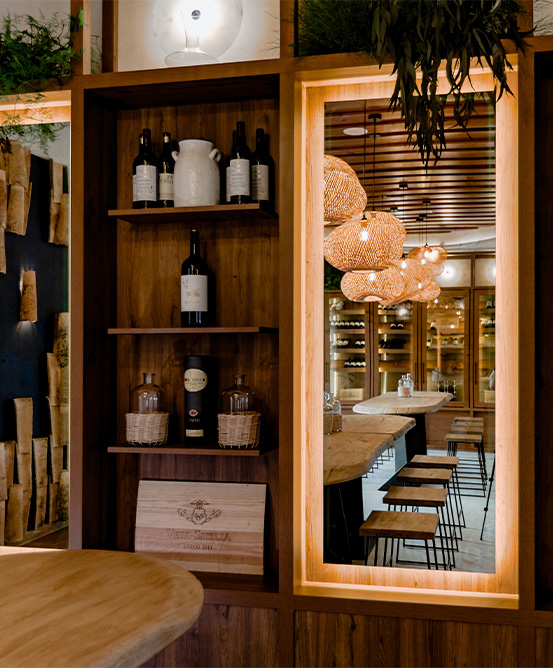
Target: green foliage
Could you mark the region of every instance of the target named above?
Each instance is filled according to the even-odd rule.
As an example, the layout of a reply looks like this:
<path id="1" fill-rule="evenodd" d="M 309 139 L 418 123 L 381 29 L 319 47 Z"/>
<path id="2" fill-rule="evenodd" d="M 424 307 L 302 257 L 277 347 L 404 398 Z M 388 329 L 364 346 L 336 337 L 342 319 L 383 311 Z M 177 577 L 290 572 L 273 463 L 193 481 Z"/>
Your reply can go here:
<path id="1" fill-rule="evenodd" d="M 461 93 L 463 85 L 470 82 L 471 58 L 481 65 L 489 66 L 496 80 L 496 89 L 489 94 L 493 103 L 506 91 L 511 93 L 507 81 L 507 72 L 511 67 L 501 39 L 511 39 L 519 49 L 524 47 L 524 36 L 517 28 L 517 17 L 520 10 L 517 0 L 300 0 L 298 11 L 298 56 L 346 52 L 364 52 L 381 66 L 386 62 L 393 62 L 396 85 L 390 100 L 390 110 L 400 109 L 409 138 L 413 139 L 424 164 L 428 164 L 431 156 L 438 160 L 445 146 L 444 128 L 446 99 L 453 99 L 455 120 L 464 130 L 474 111 L 475 93 Z M 444 65 L 449 89 L 446 94 L 437 94 L 439 68 Z M 418 82 L 417 73 L 423 76 Z"/>
<path id="2" fill-rule="evenodd" d="M 9 138 L 18 138 L 26 144 L 39 143 L 44 150 L 55 138 L 63 125 L 48 122 L 48 111 L 35 107 L 44 97 L 39 91 L 54 82 L 62 86 L 71 76 L 71 61 L 80 54 L 72 47 L 72 37 L 83 24 L 83 15 L 81 11 L 77 16 L 60 19 L 56 13 L 48 19 L 41 15 L 40 20 L 31 16 L 8 16 L 3 19 L 3 28 L 0 34 L 0 101 L 4 103 L 9 102 L 14 104 L 14 112 L 8 116 L 0 128 L 0 150 L 9 150 Z M 23 105 L 23 109 L 15 110 L 15 104 Z"/>
<path id="3" fill-rule="evenodd" d="M 341 271 L 329 264 L 325 259 L 324 264 L 324 290 L 340 290 L 341 279 L 345 273 Z"/>

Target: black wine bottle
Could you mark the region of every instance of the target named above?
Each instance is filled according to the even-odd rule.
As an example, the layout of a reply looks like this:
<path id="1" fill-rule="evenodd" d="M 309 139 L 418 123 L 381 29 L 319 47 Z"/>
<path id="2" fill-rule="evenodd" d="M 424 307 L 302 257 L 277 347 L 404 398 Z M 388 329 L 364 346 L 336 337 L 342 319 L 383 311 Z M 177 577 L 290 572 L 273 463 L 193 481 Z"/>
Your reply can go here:
<path id="1" fill-rule="evenodd" d="M 260 127 L 256 131 L 256 147 L 251 159 L 251 194 L 253 202 L 267 202 L 274 205 L 274 162 L 268 151 L 267 144 L 267 136 Z"/>
<path id="2" fill-rule="evenodd" d="M 186 355 L 184 360 L 185 439 L 190 445 L 202 444 L 208 441 L 212 434 L 215 422 L 215 404 L 213 400 L 213 391 L 216 385 L 212 361 L 209 357 L 197 355 Z"/>
<path id="3" fill-rule="evenodd" d="M 214 301 L 213 276 L 206 262 L 201 256 L 199 246 L 199 234 L 197 230 L 190 230 L 190 256 L 182 263 L 181 274 L 181 323 L 182 327 L 209 326 L 214 324 Z"/>
<path id="4" fill-rule="evenodd" d="M 242 121 L 237 121 L 236 140 L 233 144 L 226 171 L 227 200 L 231 203 L 238 204 L 249 203 L 251 200 L 251 193 L 250 184 L 251 176 L 250 172 L 251 158 L 251 153 L 247 145 L 245 135 L 245 123 Z"/>
<path id="5" fill-rule="evenodd" d="M 174 206 L 173 183 L 173 178 L 175 161 L 172 155 L 171 136 L 169 132 L 163 132 L 163 138 L 162 151 L 159 158 L 158 165 L 158 206 L 165 208 Z"/>
<path id="6" fill-rule="evenodd" d="M 149 128 L 144 128 L 140 138 L 140 146 L 139 153 L 133 162 L 133 208 L 137 209 L 148 208 L 155 208 L 157 205 L 157 161 L 151 146 L 151 132 Z"/>

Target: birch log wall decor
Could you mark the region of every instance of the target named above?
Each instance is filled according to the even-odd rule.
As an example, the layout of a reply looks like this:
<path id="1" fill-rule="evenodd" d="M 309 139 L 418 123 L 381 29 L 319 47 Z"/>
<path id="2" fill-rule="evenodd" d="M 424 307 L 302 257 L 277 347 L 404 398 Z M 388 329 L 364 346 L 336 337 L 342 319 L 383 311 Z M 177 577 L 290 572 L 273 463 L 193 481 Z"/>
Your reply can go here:
<path id="1" fill-rule="evenodd" d="M 23 544 L 66 525 L 68 517 L 69 374 L 68 256 L 69 216 L 66 169 L 64 165 L 32 155 L 13 140 L 11 153 L 0 154 L 0 526 L 0 544 Z"/>

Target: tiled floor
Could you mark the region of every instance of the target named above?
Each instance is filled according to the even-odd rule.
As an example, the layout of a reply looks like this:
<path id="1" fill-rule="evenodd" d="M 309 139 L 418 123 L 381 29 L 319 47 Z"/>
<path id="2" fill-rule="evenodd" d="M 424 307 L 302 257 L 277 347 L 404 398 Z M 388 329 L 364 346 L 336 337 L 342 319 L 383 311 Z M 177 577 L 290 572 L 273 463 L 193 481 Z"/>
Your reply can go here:
<path id="1" fill-rule="evenodd" d="M 489 506 L 484 527 L 483 537 L 480 541 L 486 497 L 469 497 L 463 495 L 462 500 L 467 527 L 463 529 L 463 540 L 459 542 L 459 551 L 455 554 L 456 566 L 455 570 L 460 571 L 489 573 L 495 571 L 495 479 L 491 491 Z M 368 516 L 371 510 L 385 510 L 389 509 L 381 502 L 385 492 L 379 490 L 380 486 L 390 478 L 394 472 L 393 450 L 392 459 L 383 462 L 363 479 L 364 516 Z M 400 559 L 415 559 L 419 561 L 426 559 L 424 550 L 406 550 L 402 549 L 400 553 Z M 486 459 L 488 470 L 488 478 L 491 474 L 494 454 L 487 454 Z M 445 451 L 429 451 L 428 454 L 445 455 Z M 463 452 L 463 457 L 475 457 L 475 453 Z M 401 567 L 415 568 L 419 566 L 400 564 Z M 436 512 L 429 509 L 421 509 L 421 511 Z M 373 564 L 370 556 L 369 563 Z M 425 562 L 422 567 L 427 567 Z"/>

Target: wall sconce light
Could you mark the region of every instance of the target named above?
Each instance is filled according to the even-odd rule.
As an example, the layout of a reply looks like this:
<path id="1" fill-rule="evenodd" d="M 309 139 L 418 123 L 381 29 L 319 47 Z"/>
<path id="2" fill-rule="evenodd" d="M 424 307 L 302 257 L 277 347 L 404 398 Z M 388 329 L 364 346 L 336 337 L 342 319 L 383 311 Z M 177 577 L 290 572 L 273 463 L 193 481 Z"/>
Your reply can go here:
<path id="1" fill-rule="evenodd" d="M 242 0 L 156 0 L 153 7 L 152 24 L 155 37 L 158 43 L 168 56 L 164 59 L 168 66 L 182 66 L 215 63 L 218 59 L 236 40 L 242 23 L 243 11 Z"/>
<path id="2" fill-rule="evenodd" d="M 25 270 L 22 275 L 21 288 L 20 321 L 38 322 L 37 309 L 36 273 L 32 270 Z"/>

